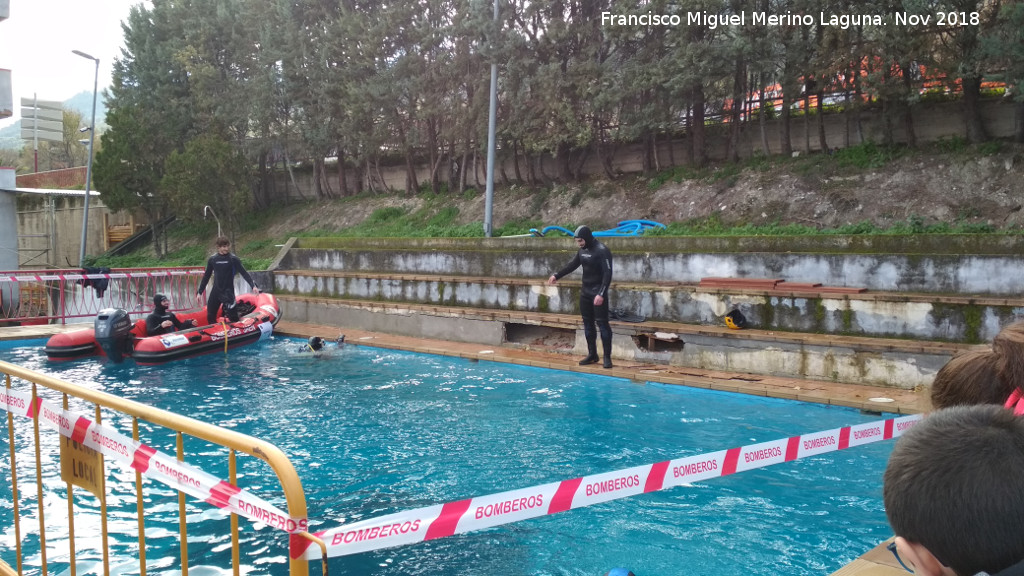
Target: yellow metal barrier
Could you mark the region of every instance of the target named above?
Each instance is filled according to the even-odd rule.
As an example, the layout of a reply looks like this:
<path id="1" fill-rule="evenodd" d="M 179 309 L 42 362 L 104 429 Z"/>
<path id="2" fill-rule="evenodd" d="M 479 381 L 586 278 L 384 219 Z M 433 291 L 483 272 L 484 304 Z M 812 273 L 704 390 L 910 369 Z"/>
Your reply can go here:
<path id="1" fill-rule="evenodd" d="M 265 461 L 277 476 L 291 518 L 306 519 L 307 511 L 303 488 L 294 467 L 282 451 L 272 444 L 246 435 L 105 393 L 73 384 L 5 362 L 0 362 L 0 372 L 5 378 L 6 389 L 12 390 L 19 380 L 30 386 L 33 405 L 40 396 L 39 387 L 61 394 L 64 410 L 68 410 L 70 398 L 90 403 L 95 409 L 94 421 L 101 424 L 104 413 L 130 416 L 132 424 L 132 439 L 139 443 L 139 420 L 174 432 L 176 439 L 176 457 L 179 462 L 185 462 L 185 436 L 196 438 L 226 449 L 230 486 L 237 486 L 237 454 L 242 453 Z M 74 484 L 93 493 L 99 501 L 100 519 L 100 540 L 104 575 L 110 575 L 109 530 L 107 519 L 108 473 L 103 466 L 103 455 L 62 436 L 58 443 L 47 442 L 46 449 L 56 453 L 55 444 L 60 445 L 59 455 L 61 475 L 67 486 L 69 575 L 76 576 Z M 22 551 L 22 524 L 18 486 L 19 474 L 16 456 L 16 425 L 30 426 L 34 449 L 36 500 L 38 504 L 39 542 L 42 576 L 48 576 L 47 553 L 53 550 L 46 545 L 47 529 L 61 529 L 47 523 L 42 466 L 43 448 L 41 443 L 40 416 L 37 411 L 30 423 L 7 412 L 10 473 L 18 574 L 24 574 Z M 134 488 L 138 521 L 137 533 L 140 575 L 146 575 L 145 498 L 141 471 L 135 469 Z M 178 515 L 181 574 L 188 576 L 188 528 L 185 493 L 178 490 Z M 238 515 L 231 513 L 230 526 L 233 573 L 239 576 L 241 559 Z M 306 531 L 290 534 L 289 542 L 299 538 L 310 540 L 322 549 L 323 574 L 327 576 L 326 547 L 322 540 Z M 309 571 L 308 562 L 301 557 L 295 558 L 288 554 L 291 576 L 306 576 Z M 204 447 L 203 463 L 211 461 Z M 4 574 L 3 565 L 0 560 L 0 574 Z"/>

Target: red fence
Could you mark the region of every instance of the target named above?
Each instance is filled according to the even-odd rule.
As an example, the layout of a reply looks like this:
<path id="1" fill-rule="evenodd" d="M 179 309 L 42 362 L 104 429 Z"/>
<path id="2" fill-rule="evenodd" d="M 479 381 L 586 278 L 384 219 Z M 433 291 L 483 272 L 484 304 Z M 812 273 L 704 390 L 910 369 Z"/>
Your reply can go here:
<path id="1" fill-rule="evenodd" d="M 191 310 L 204 303 L 195 301 L 195 293 L 204 270 L 203 266 L 177 268 L 113 269 L 108 273 L 86 274 L 80 269 L 33 271 L 26 270 L 0 271 L 0 323 L 31 324 L 65 323 L 75 319 L 91 319 L 105 308 L 121 308 L 133 315 L 149 314 L 153 307 L 152 295 L 159 293 L 171 298 L 172 310 Z"/>
<path id="2" fill-rule="evenodd" d="M 20 174 L 16 176 L 16 186 L 22 188 L 68 189 L 84 188 L 88 168 L 84 166 L 57 170 L 27 174 Z"/>

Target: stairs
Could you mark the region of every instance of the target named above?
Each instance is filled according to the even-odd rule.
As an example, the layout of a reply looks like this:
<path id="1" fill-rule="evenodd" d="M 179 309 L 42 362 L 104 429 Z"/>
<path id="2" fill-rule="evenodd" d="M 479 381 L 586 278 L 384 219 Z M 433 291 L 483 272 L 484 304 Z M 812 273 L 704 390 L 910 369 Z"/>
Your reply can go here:
<path id="1" fill-rule="evenodd" d="M 876 271 L 876 276 L 856 275 L 871 286 L 921 284 L 931 276 L 938 286 L 969 283 L 951 254 L 939 254 L 947 271 L 919 270 L 926 256 L 915 256 L 915 266 L 907 268 L 908 255 L 830 254 L 831 267 L 813 267 L 821 282 L 804 277 L 696 275 L 721 268 L 712 261 L 753 255 L 689 253 L 687 266 L 678 266 L 684 247 L 671 243 L 659 245 L 661 252 L 624 250 L 625 239 L 608 240 L 615 256 L 616 273 L 610 296 L 611 307 L 648 318 L 640 323 L 613 321 L 613 357 L 621 361 L 913 390 L 928 387 L 936 371 L 955 354 L 987 341 L 1024 310 L 1024 300 L 1005 292 L 999 271 L 1024 266 L 1004 254 L 963 257 L 971 272 L 1000 278 L 981 293 L 965 295 L 913 290 L 894 291 L 847 284 L 838 272 L 854 265 Z M 578 311 L 579 283 L 571 275 L 552 287 L 546 284 L 547 275 L 571 257 L 570 247 L 543 239 L 301 239 L 288 242 L 272 268 L 274 290 L 287 320 L 450 341 L 579 355 L 586 354 Z M 766 268 L 773 259 L 784 258 L 794 270 L 821 263 L 821 254 L 760 254 Z M 750 329 L 733 330 L 723 327 L 722 316 L 737 308 L 748 318 Z M 664 269 L 676 270 L 678 279 L 667 278 Z M 648 242 L 629 244 L 632 248 L 657 246 Z"/>

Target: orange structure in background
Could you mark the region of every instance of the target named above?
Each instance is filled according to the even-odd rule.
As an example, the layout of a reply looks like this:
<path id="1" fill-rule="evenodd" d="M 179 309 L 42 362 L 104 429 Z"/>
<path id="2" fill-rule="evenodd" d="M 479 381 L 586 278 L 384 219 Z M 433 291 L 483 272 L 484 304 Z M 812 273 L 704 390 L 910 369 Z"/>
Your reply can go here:
<path id="1" fill-rule="evenodd" d="M 20 174 L 16 176 L 16 187 L 21 188 L 52 189 L 66 190 L 71 189 L 84 189 L 87 170 L 86 166 L 26 174 Z"/>
<path id="2" fill-rule="evenodd" d="M 918 92 L 922 95 L 934 93 L 957 94 L 962 91 L 962 78 L 950 79 L 945 73 L 937 72 L 929 73 L 927 67 L 911 61 L 911 80 L 918 88 Z M 829 79 L 822 94 L 823 104 L 828 105 L 838 104 L 854 98 L 855 88 L 852 75 L 845 72 L 837 72 Z M 865 57 L 858 68 L 861 102 L 869 102 L 877 96 L 871 91 L 870 75 L 882 73 L 884 64 L 880 58 Z M 818 96 L 817 92 L 807 93 L 807 85 L 814 82 L 813 78 L 799 77 L 798 84 L 801 88 L 799 93 L 793 97 L 791 105 L 792 110 L 803 110 L 805 105 L 813 109 L 818 106 Z M 777 112 L 782 110 L 783 102 L 783 90 L 780 83 L 774 83 L 763 88 L 764 105 L 769 105 Z M 744 108 L 740 112 L 740 120 L 746 120 L 761 107 L 762 97 L 762 89 L 748 92 Z M 723 100 L 720 114 L 723 122 L 732 122 L 734 99 Z M 1006 83 L 998 81 L 982 81 L 981 90 L 997 90 L 1006 88 Z M 903 68 L 896 62 L 889 64 L 889 78 L 897 78 L 903 76 Z"/>

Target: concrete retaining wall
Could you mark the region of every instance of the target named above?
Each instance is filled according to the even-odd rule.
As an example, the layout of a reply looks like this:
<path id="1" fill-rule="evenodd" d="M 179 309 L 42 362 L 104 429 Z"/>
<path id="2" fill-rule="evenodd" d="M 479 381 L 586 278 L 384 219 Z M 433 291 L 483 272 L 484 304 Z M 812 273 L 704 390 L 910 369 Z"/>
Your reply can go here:
<path id="1" fill-rule="evenodd" d="M 283 316 L 291 321 L 338 326 L 343 333 L 345 327 L 356 327 L 362 330 L 392 334 L 401 334 L 459 342 L 466 342 L 497 346 L 504 344 L 504 323 L 458 316 L 443 316 L 424 314 L 408 308 L 381 308 L 338 305 L 281 298 L 279 302 Z"/>
<path id="2" fill-rule="evenodd" d="M 643 361 L 663 361 L 667 364 L 699 368 L 871 385 L 890 388 L 910 389 L 931 384 L 935 374 L 952 356 L 944 353 L 920 353 L 867 351 L 839 346 L 824 341 L 820 344 L 785 342 L 768 342 L 761 340 L 744 340 L 698 335 L 687 335 L 682 351 L 654 353 L 637 350 L 630 356 L 628 343 L 614 355 Z M 666 354 L 670 357 L 665 361 L 658 357 Z M 585 353 L 585 347 L 575 353 Z"/>
<path id="3" fill-rule="evenodd" d="M 615 271 L 610 306 L 676 326 L 683 339 L 663 349 L 646 345 L 643 334 L 656 328 L 623 324 L 615 327 L 613 354 L 617 360 L 907 388 L 928 385 L 939 368 L 965 343 L 987 342 L 1005 325 L 1024 316 L 1024 299 L 1018 296 L 1024 277 L 1024 239 L 1019 237 L 954 235 L 897 237 L 689 238 L 611 238 L 606 241 L 614 253 Z M 561 351 L 585 354 L 585 345 L 578 321 L 579 273 L 548 287 L 546 278 L 571 258 L 574 248 L 569 238 L 457 239 L 338 239 L 306 238 L 290 240 L 272 267 L 274 291 L 281 295 L 288 319 L 489 345 L 509 344 L 506 333 L 515 321 L 557 332 L 575 331 L 574 348 Z M 785 283 L 772 290 L 700 288 L 699 279 L 712 276 L 776 279 L 869 289 L 858 295 L 784 289 Z M 738 332 L 718 329 L 726 312 L 739 308 L 757 330 Z M 547 320 L 509 319 L 511 312 L 561 314 Z M 962 344 L 933 344 L 931 340 Z"/>
<path id="4" fill-rule="evenodd" d="M 731 334 L 681 334 L 681 340 L 674 350 L 649 350 L 633 332 L 617 325 L 613 339 L 613 356 L 617 362 L 632 362 L 686 366 L 697 368 L 872 385 L 881 387 L 907 389 L 929 385 L 938 369 L 950 359 L 952 350 L 927 347 L 914 351 L 886 350 L 884 346 L 869 347 L 839 344 L 826 338 L 813 343 L 797 338 L 738 338 Z M 286 296 L 280 299 L 283 315 L 293 321 L 338 326 L 342 334 L 347 326 L 365 330 L 495 346 L 507 344 L 505 322 L 392 305 L 386 306 L 369 303 L 347 303 L 318 300 L 291 299 Z M 583 356 L 587 352 L 582 330 L 576 329 L 574 348 L 560 352 Z"/>
<path id="5" fill-rule="evenodd" d="M 919 144 L 965 135 L 962 102 L 956 101 L 915 106 L 913 111 L 915 135 Z M 987 132 L 994 138 L 1012 138 L 1015 124 L 1015 105 L 1008 98 L 982 100 L 981 104 L 982 118 Z M 313 196 L 312 170 L 307 167 L 286 172 L 279 170 L 274 173 L 274 187 L 284 196 L 308 198 Z M 853 126 L 847 142 L 848 118 L 845 114 L 827 114 L 823 117 L 828 145 L 832 150 L 862 144 Z M 611 161 L 613 171 L 621 173 L 638 173 L 643 170 L 644 146 L 638 143 L 619 145 Z M 691 143 L 687 137 L 658 141 L 657 156 L 662 169 L 687 163 Z M 812 124 L 806 125 L 802 117 L 791 122 L 791 141 L 793 150 L 807 152 L 821 150 L 814 117 L 807 117 Z M 402 191 L 406 186 L 406 169 L 404 160 L 398 160 L 388 165 L 382 165 L 373 171 L 375 185 Z M 745 158 L 764 153 L 761 143 L 760 125 L 746 122 L 742 128 L 738 150 L 738 155 Z M 884 118 L 879 110 L 863 110 L 860 115 L 865 141 L 882 142 L 884 138 Z M 706 136 L 707 155 L 712 160 L 725 160 L 728 153 L 727 132 L 720 126 L 710 128 Z M 484 154 L 471 157 L 467 177 L 467 187 L 481 187 L 486 180 Z M 770 149 L 768 155 L 781 152 L 781 120 L 769 120 L 765 127 Z M 503 172 L 512 180 L 516 176 L 515 160 L 506 151 L 498 150 L 496 173 L 499 181 Z M 604 167 L 599 157 L 591 154 L 580 169 L 585 176 L 604 177 Z M 546 155 L 539 159 L 548 177 L 561 173 L 561 159 Z M 430 183 L 431 166 L 425 163 L 415 163 L 415 170 L 420 183 Z M 894 127 L 894 142 L 906 143 L 905 125 L 900 119 Z M 334 166 L 327 168 L 333 178 L 330 184 L 336 192 L 339 187 Z M 525 176 L 527 158 L 519 157 L 519 171 Z M 535 166 L 538 159 L 530 157 Z M 448 174 L 442 166 L 442 175 Z M 354 176 L 350 169 L 349 178 Z"/>
<path id="6" fill-rule="evenodd" d="M 615 283 L 697 283 L 703 277 L 776 278 L 792 282 L 811 282 L 831 286 L 866 288 L 873 291 L 916 292 L 969 295 L 1018 296 L 1024 283 L 1024 238 L 960 235 L 926 237 L 901 237 L 685 238 L 608 238 L 606 243 L 614 254 Z M 278 269 L 309 270 L 387 274 L 439 274 L 481 277 L 545 279 L 572 258 L 575 248 L 569 239 L 511 238 L 405 242 L 394 238 L 380 244 L 332 239 L 302 239 L 293 243 L 277 264 Z"/>
<path id="7" fill-rule="evenodd" d="M 756 329 L 975 343 L 991 340 L 1002 326 L 1024 316 L 1024 300 L 985 298 L 977 299 L 895 294 L 783 295 L 765 292 L 705 290 L 692 285 L 664 286 L 615 283 L 610 294 L 611 306 L 663 322 L 721 325 L 723 316 L 733 309 L 740 309 Z M 446 277 L 371 276 L 277 271 L 274 275 L 275 293 L 374 302 L 398 302 L 481 309 L 578 314 L 579 282 L 564 281 L 553 287 L 539 281 Z"/>

